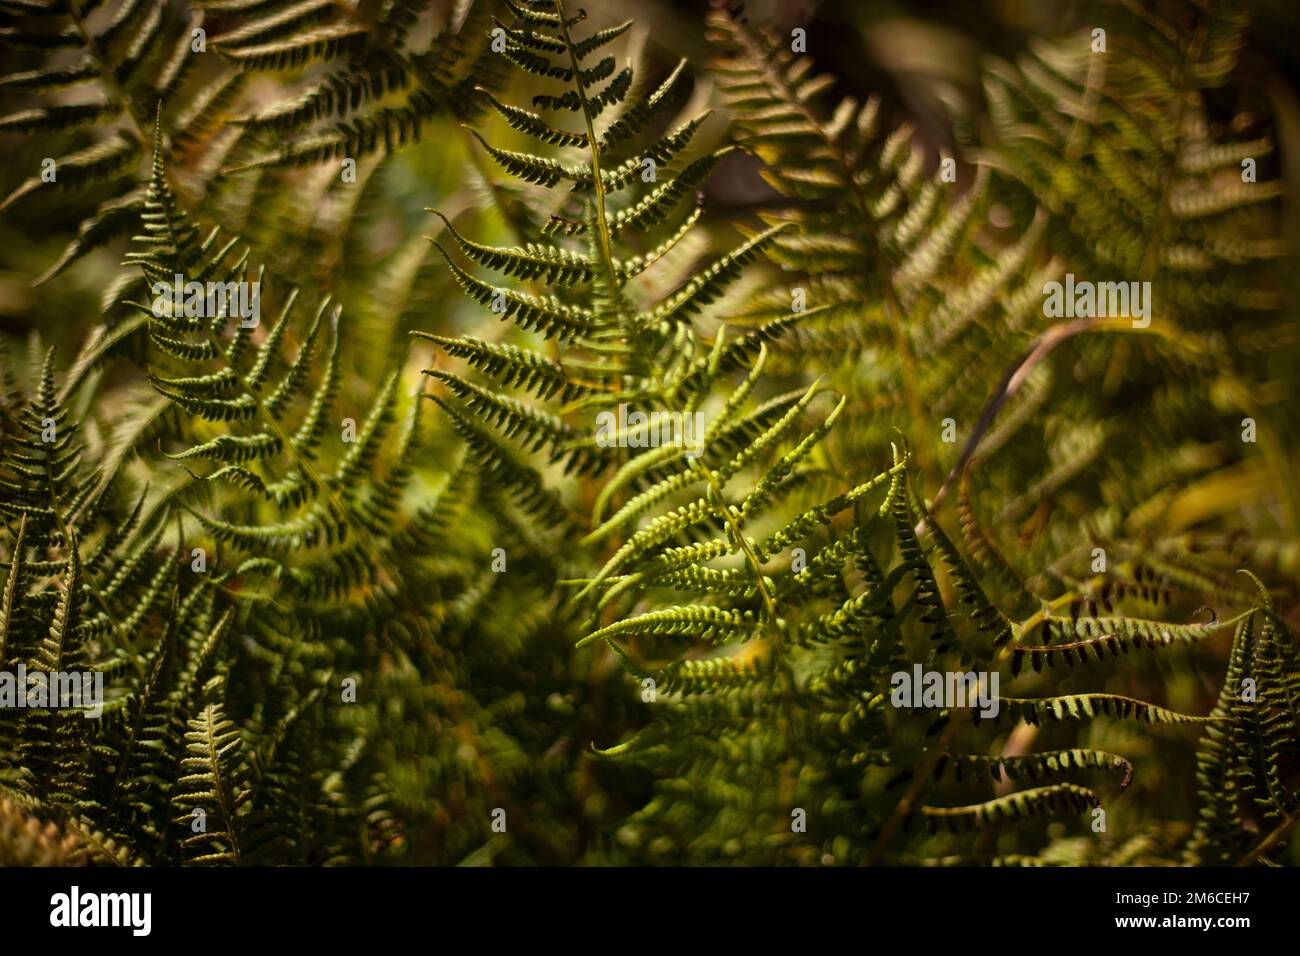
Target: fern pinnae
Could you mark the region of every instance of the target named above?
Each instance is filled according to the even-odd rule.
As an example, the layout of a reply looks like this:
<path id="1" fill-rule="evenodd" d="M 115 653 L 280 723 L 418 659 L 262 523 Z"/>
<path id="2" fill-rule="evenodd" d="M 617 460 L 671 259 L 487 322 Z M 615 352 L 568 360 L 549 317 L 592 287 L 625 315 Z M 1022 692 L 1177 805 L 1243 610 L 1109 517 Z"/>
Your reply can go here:
<path id="1" fill-rule="evenodd" d="M 538 280 L 548 285 L 566 287 L 578 283 L 592 281 L 593 265 L 585 258 L 558 247 L 531 243 L 524 247 L 509 249 L 489 247 L 467 240 L 441 212 L 431 209 L 427 211 L 439 216 L 463 253 L 473 262 L 493 269 L 507 276 L 525 281 Z"/>
<path id="2" fill-rule="evenodd" d="M 1200 716 L 1185 714 L 1117 694 L 1094 693 L 1037 699 L 1001 697 L 1001 702 L 1008 705 L 1007 712 L 1033 724 L 1048 720 L 1058 721 L 1094 719 L 1099 715 L 1146 722 L 1176 724 L 1213 722 L 1222 719 L 1215 715 Z"/>
<path id="3" fill-rule="evenodd" d="M 518 388 L 536 395 L 539 399 L 546 400 L 555 397 L 568 404 L 599 391 L 593 386 L 570 378 L 560 364 L 530 351 L 506 344 L 486 342 L 469 336 L 454 339 L 416 330 L 411 334 L 434 342 L 455 357 L 466 360 L 471 366 L 478 368 L 508 387 Z M 433 370 L 425 370 L 426 374 L 431 374 Z"/>
<path id="4" fill-rule="evenodd" d="M 181 761 L 182 776 L 178 780 L 178 791 L 173 798 L 173 804 L 181 814 L 176 822 L 189 825 L 194 811 L 213 812 L 217 819 L 215 826 L 206 827 L 181 841 L 181 846 L 192 854 L 190 862 L 197 865 L 241 862 L 241 838 L 243 810 L 248 799 L 248 791 L 241 787 L 241 777 L 245 771 L 240 753 L 239 734 L 216 702 L 201 703 L 197 713 L 189 717 L 185 737 L 187 754 Z M 210 691 L 220 690 L 222 683 L 219 677 L 208 684 Z"/>
<path id="5" fill-rule="evenodd" d="M 503 302 L 504 308 L 499 314 L 503 320 L 513 319 L 526 329 L 563 342 L 573 341 L 596 330 L 598 326 L 594 315 L 588 310 L 565 304 L 553 296 L 540 297 L 490 285 L 475 278 L 456 265 L 439 243 L 434 241 L 434 245 L 444 258 L 453 275 L 466 293 L 481 304 L 489 306 L 495 302 Z"/>
<path id="6" fill-rule="evenodd" d="M 501 102 L 486 89 L 479 88 L 477 92 L 483 97 L 511 128 L 529 135 L 546 145 L 580 148 L 587 146 L 586 134 L 561 130 L 551 126 L 538 114 L 528 110 Z"/>
<path id="7" fill-rule="evenodd" d="M 21 584 L 25 554 L 27 523 L 28 519 L 25 513 L 19 517 L 18 529 L 13 541 L 9 557 L 7 573 L 0 612 L 3 616 L 3 624 L 0 628 L 0 664 L 3 664 L 15 613 L 18 606 L 17 597 Z"/>
<path id="8" fill-rule="evenodd" d="M 1080 812 L 1100 806 L 1100 800 L 1092 790 L 1075 784 L 1061 783 L 1019 792 L 971 806 L 951 807 L 925 806 L 921 808 L 924 819 L 933 832 L 940 829 L 964 830 L 974 827 L 982 827 L 1009 818 L 1022 818 L 1069 811 Z"/>
<path id="9" fill-rule="evenodd" d="M 334 373 L 329 371 L 315 395 L 297 435 L 288 434 L 278 413 L 283 403 L 305 383 L 308 365 L 330 304 L 328 297 L 322 300 L 297 358 L 268 398 L 261 397 L 273 360 L 278 354 L 296 297 L 296 291 L 290 293 L 278 320 L 260 347 L 250 372 L 239 377 L 244 393 L 233 400 L 196 399 L 190 395 L 172 397 L 192 412 L 226 421 L 236 417 L 258 420 L 262 430 L 252 435 L 223 434 L 171 457 L 179 461 L 189 457 L 207 457 L 222 464 L 245 464 L 288 452 L 306 483 L 306 488 L 319 490 L 328 502 L 329 519 L 317 508 L 316 517 L 293 523 L 294 535 L 311 530 L 337 529 L 336 520 L 351 526 L 379 569 L 389 564 L 369 533 L 331 485 L 318 474 L 309 453 L 322 412 L 333 389 Z M 219 248 L 211 259 L 196 259 L 204 248 L 215 248 L 215 232 L 198 248 L 194 243 L 194 230 L 172 201 L 170 189 L 162 177 L 162 159 L 158 154 L 149 197 L 153 211 L 148 227 L 153 236 L 166 242 L 165 249 L 184 273 L 213 276 L 233 246 Z M 377 425 L 369 422 L 335 478 L 344 482 L 371 459 Z M 245 340 L 237 336 L 230 347 L 223 343 L 216 330 L 225 318 L 222 309 L 218 313 L 204 328 L 207 357 L 218 359 L 225 368 L 235 369 L 231 351 Z M 208 526 L 248 545 L 262 536 L 238 530 L 234 524 L 206 518 Z M 135 255 L 151 279 L 169 275 L 157 252 Z M 242 271 L 247 252 L 241 253 L 235 268 Z M 330 328 L 337 329 L 337 311 L 331 317 Z M 380 395 L 392 395 L 391 383 Z M 282 543 L 290 539 L 282 536 L 271 539 Z"/>

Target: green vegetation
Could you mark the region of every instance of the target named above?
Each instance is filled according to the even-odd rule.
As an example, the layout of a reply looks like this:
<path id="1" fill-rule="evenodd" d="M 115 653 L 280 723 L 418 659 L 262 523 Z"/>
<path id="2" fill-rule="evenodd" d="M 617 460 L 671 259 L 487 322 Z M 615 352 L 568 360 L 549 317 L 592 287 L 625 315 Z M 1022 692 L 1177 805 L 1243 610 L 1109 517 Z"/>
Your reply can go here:
<path id="1" fill-rule="evenodd" d="M 1235 99 L 1249 8 L 1229 0 L 1117 7 L 1091 27 L 981 61 L 982 108 L 953 107 L 940 145 L 880 98 L 849 95 L 790 38 L 718 6 L 707 18 L 708 59 L 689 64 L 603 4 L 540 0 L 375 2 L 0 0 L 8 75 L 0 77 L 0 133 L 13 157 L 0 212 L 4 379 L 0 394 L 0 671 L 103 675 L 103 716 L 52 706 L 0 706 L 0 862 L 12 864 L 788 864 L 1293 864 L 1300 797 L 1300 648 L 1292 632 L 1299 553 L 1295 403 L 1297 336 L 1271 124 Z M 1109 306 L 1053 315 L 1047 284 L 1111 286 Z M 716 210 L 707 189 L 720 178 L 747 180 L 760 208 Z"/>

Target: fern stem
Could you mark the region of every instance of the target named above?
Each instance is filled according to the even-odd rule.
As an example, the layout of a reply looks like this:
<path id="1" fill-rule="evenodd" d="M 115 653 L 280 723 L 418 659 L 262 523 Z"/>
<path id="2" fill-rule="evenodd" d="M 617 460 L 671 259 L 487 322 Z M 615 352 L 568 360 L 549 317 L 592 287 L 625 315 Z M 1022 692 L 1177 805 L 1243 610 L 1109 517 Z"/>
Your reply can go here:
<path id="1" fill-rule="evenodd" d="M 793 727 L 793 699 L 797 690 L 792 671 L 786 657 L 775 600 L 766 583 L 761 565 L 725 499 L 722 488 L 710 469 L 697 459 L 688 459 L 692 467 L 703 475 L 713 492 L 717 503 L 717 508 L 731 532 L 755 576 L 756 586 L 764 605 L 770 626 L 774 664 L 781 678 L 785 730 L 787 735 Z"/>
<path id="2" fill-rule="evenodd" d="M 600 150 L 594 127 L 594 121 L 581 75 L 581 69 L 572 38 L 563 0 L 556 0 L 556 9 L 560 19 L 562 32 L 574 77 L 574 84 L 579 100 L 586 128 L 593 175 L 593 185 L 602 260 L 606 269 L 611 291 L 616 287 L 617 283 L 614 275 L 612 245 L 606 212 L 605 189 L 602 178 L 600 160 Z"/>
<path id="3" fill-rule="evenodd" d="M 136 110 L 135 102 L 118 81 L 116 76 L 94 35 L 86 26 L 79 8 L 79 0 L 70 0 L 67 6 L 68 13 L 87 48 L 98 65 L 102 80 L 114 96 L 121 101 L 128 116 L 134 126 L 142 146 L 148 142 L 150 138 L 146 132 L 146 125 Z"/>
<path id="4" fill-rule="evenodd" d="M 207 758 L 214 783 L 213 791 L 221 813 L 227 836 L 230 842 L 234 865 L 240 865 L 240 848 L 236 829 L 235 808 L 227 794 L 227 788 L 223 781 L 220 755 L 216 743 L 215 708 L 210 704 L 202 710 L 204 738 L 207 748 Z"/>
<path id="5" fill-rule="evenodd" d="M 1261 856 L 1269 851 L 1286 837 L 1300 820 L 1300 810 L 1295 810 L 1258 844 L 1238 861 L 1237 866 L 1248 866 Z"/>
<path id="6" fill-rule="evenodd" d="M 800 96 L 781 70 L 774 68 L 772 59 L 745 25 L 737 21 L 737 35 L 754 61 L 759 64 L 768 85 L 781 91 L 788 106 L 797 112 L 803 121 L 821 141 L 821 147 L 839 168 L 840 178 L 848 184 L 865 238 L 873 235 L 869 228 L 877 221 L 854 164 L 846 154 L 836 138 L 828 134 L 825 126 L 810 106 L 807 98 Z M 864 271 L 877 271 L 884 297 L 885 312 L 889 319 L 902 375 L 902 389 L 915 428 L 920 429 L 926 427 L 925 407 L 915 380 L 915 364 L 903 321 L 903 310 L 884 256 L 874 255 L 864 265 Z M 932 466 L 928 444 L 920 443 L 916 458 L 924 474 L 928 474 Z"/>
<path id="7" fill-rule="evenodd" d="M 1035 339 L 1027 353 L 1009 368 L 983 412 L 960 454 L 931 503 L 931 510 L 936 509 L 943 500 L 955 479 L 962 474 L 1002 406 L 1015 395 L 1033 369 L 1061 342 L 1078 334 L 1100 328 L 1113 327 L 1127 319 L 1084 318 L 1052 326 Z M 925 519 L 917 525 L 919 531 L 925 527 Z"/>
<path id="8" fill-rule="evenodd" d="M 924 756 L 917 768 L 907 790 L 895 808 L 873 847 L 865 865 L 872 866 L 878 863 L 887 845 L 909 814 L 922 788 L 931 777 L 935 767 L 948 750 L 961 724 L 954 713 L 950 711 L 948 723 L 939 740 Z M 1012 636 L 989 665 L 990 671 L 999 671 L 1017 646 L 1029 632 L 1050 618 L 1050 610 L 1066 606 L 1077 597 L 1072 592 L 1049 602 L 1023 622 L 1013 626 Z M 969 708 L 956 708 L 962 711 Z"/>
<path id="9" fill-rule="evenodd" d="M 903 310 L 891 281 L 886 281 L 883 286 L 884 306 L 894 338 L 894 344 L 902 375 L 902 386 L 914 429 L 919 433 L 928 433 L 930 426 L 916 381 L 915 362 L 902 319 Z M 929 442 L 918 442 L 917 458 L 922 474 L 928 476 L 933 466 Z"/>
<path id="10" fill-rule="evenodd" d="M 872 848 L 865 865 L 872 866 L 877 864 L 890 840 L 909 814 L 922 788 L 931 777 L 938 762 L 946 753 L 957 732 L 960 723 L 950 710 L 948 722 L 939 740 L 923 757 L 915 772 L 907 790 L 898 803 Z"/>

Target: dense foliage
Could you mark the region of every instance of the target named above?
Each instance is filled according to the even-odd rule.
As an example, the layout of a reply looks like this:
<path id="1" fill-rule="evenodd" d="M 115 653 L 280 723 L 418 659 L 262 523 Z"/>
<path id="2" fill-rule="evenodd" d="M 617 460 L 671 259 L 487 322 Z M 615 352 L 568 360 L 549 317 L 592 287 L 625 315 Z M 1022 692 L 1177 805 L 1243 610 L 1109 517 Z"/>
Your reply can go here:
<path id="1" fill-rule="evenodd" d="M 102 674 L 103 714 L 0 700 L 0 862 L 23 864 L 1213 864 L 1294 862 L 1300 747 L 1300 649 L 1292 631 L 1300 554 L 1293 395 L 1298 341 L 1271 123 L 1236 77 L 1251 10 L 1235 0 L 1118 5 L 1090 24 L 979 64 L 983 104 L 953 103 L 938 139 L 881 98 L 847 94 L 808 57 L 806 30 L 778 31 L 726 3 L 707 14 L 708 58 L 690 65 L 605 2 L 392 0 L 1 0 L 0 134 L 12 153 L 0 222 L 21 325 L 5 328 L 0 417 L 0 671 Z M 1054 315 L 1046 289 L 1066 279 L 1133 286 L 1120 312 Z M 717 178 L 764 180 L 757 211 L 712 208 Z M 253 293 L 253 314 L 180 293 L 191 282 Z M 972 677 L 964 699 L 921 694 L 924 674 Z"/>

